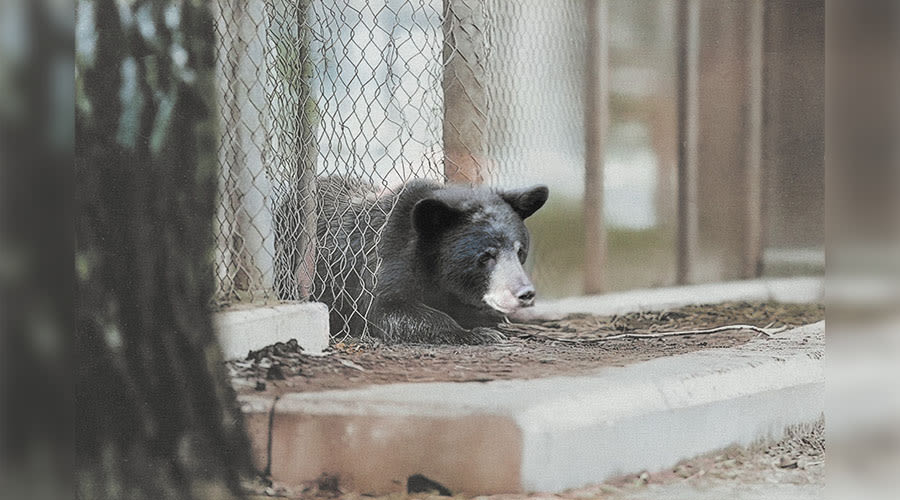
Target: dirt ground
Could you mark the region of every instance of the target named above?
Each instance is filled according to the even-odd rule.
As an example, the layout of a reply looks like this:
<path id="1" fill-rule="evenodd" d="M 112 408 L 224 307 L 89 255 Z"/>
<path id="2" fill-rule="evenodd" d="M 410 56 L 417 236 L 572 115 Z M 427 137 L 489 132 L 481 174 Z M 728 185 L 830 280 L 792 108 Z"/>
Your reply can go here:
<path id="1" fill-rule="evenodd" d="M 825 450 L 824 421 L 815 424 L 790 428 L 785 438 L 777 442 L 762 442 L 749 447 L 735 447 L 683 461 L 668 469 L 625 476 L 582 488 L 553 493 L 509 494 L 475 497 L 486 500 L 560 499 L 565 500 L 588 499 L 627 500 L 733 498 L 747 499 L 778 498 L 821 498 L 825 478 Z M 372 497 L 342 490 L 338 477 L 323 477 L 317 481 L 295 487 L 259 481 L 247 484 L 246 488 L 252 500 L 274 497 L 297 499 L 332 498 L 347 500 L 359 500 L 370 498 L 385 500 L 427 499 L 435 500 L 449 497 L 437 495 L 435 491 L 425 493 L 395 494 L 383 497 Z M 456 494 L 457 499 L 472 498 Z"/>
<path id="2" fill-rule="evenodd" d="M 323 357 L 306 355 L 296 341 L 281 343 L 250 353 L 246 359 L 229 362 L 228 366 L 238 393 L 259 393 L 276 395 L 288 392 L 317 391 L 399 382 L 482 382 L 505 379 L 521 379 L 587 373 L 607 366 L 621 366 L 645 360 L 703 349 L 733 347 L 762 334 L 750 330 L 726 331 L 717 333 L 609 340 L 610 336 L 629 332 L 644 335 L 745 324 L 761 327 L 799 326 L 824 319 L 824 305 L 809 305 L 737 302 L 724 304 L 691 306 L 667 311 L 611 316 L 574 315 L 558 321 L 540 321 L 528 324 L 506 323 L 499 327 L 510 339 L 504 343 L 477 346 L 385 345 L 370 341 L 344 342 L 333 345 Z"/>
<path id="3" fill-rule="evenodd" d="M 601 489 L 607 496 L 611 494 L 631 497 L 635 492 L 659 490 L 671 485 L 684 484 L 698 490 L 707 490 L 725 485 L 739 489 L 742 485 L 765 484 L 824 485 L 825 475 L 825 443 L 824 420 L 813 425 L 790 428 L 785 438 L 775 443 L 759 443 L 750 447 L 735 447 L 680 462 L 673 468 L 653 473 L 644 472 L 605 482 Z M 580 493 L 587 493 L 591 489 L 582 489 Z"/>

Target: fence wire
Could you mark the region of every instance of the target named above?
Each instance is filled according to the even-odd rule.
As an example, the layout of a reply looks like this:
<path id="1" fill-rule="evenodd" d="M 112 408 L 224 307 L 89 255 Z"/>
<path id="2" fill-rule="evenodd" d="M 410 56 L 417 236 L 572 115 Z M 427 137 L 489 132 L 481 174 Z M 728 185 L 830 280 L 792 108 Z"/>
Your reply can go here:
<path id="1" fill-rule="evenodd" d="M 332 320 L 342 324 L 340 335 L 365 333 L 378 261 L 376 237 L 391 208 L 380 203 L 365 211 L 344 200 L 366 201 L 396 192 L 408 179 L 423 178 L 514 187 L 540 181 L 542 165 L 549 161 L 568 163 L 580 169 L 583 152 L 581 73 L 585 27 L 584 1 L 509 0 L 219 0 L 216 5 L 218 96 L 222 119 L 220 205 L 217 220 L 216 276 L 218 305 L 314 299 L 333 303 Z M 348 234 L 334 228 L 364 227 L 362 241 L 350 241 Z M 568 151 L 564 157 L 547 152 Z"/>

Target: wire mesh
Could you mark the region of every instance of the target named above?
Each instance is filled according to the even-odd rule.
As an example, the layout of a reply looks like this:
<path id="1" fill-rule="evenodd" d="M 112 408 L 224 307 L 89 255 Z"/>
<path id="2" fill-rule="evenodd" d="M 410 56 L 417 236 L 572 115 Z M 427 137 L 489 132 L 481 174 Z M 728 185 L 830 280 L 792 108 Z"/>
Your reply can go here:
<path id="1" fill-rule="evenodd" d="M 338 335 L 364 335 L 379 261 L 377 239 L 391 208 L 391 198 L 411 177 L 513 186 L 540 181 L 542 168 L 549 160 L 580 167 L 583 153 L 580 72 L 584 31 L 584 2 L 479 0 L 219 0 L 216 5 L 218 96 L 222 119 L 220 205 L 216 225 L 216 256 L 217 299 L 220 305 L 314 299 L 331 303 L 331 323 L 339 325 Z M 555 157 L 548 151 L 568 151 L 566 158 Z"/>

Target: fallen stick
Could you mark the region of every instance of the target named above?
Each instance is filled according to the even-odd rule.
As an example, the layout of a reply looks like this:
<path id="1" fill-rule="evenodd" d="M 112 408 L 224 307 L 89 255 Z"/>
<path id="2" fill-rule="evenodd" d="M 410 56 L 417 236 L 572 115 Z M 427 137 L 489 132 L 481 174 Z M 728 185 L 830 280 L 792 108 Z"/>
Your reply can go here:
<path id="1" fill-rule="evenodd" d="M 725 331 L 729 331 L 750 330 L 770 337 L 787 329 L 787 325 L 777 329 L 767 328 L 762 328 L 751 325 L 738 324 L 707 329 L 666 332 L 646 333 L 633 332 L 617 334 L 601 337 L 584 339 L 558 338 L 546 335 L 529 333 L 519 336 L 526 338 L 541 338 L 547 340 L 574 343 L 590 343 L 626 339 L 649 339 L 675 336 L 702 335 L 718 333 Z"/>

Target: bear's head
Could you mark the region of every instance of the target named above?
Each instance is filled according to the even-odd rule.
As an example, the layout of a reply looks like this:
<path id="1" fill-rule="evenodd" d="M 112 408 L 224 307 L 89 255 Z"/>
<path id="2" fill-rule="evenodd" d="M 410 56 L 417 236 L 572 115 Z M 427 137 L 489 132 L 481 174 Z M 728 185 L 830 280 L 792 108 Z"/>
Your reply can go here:
<path id="1" fill-rule="evenodd" d="M 545 185 L 516 190 L 498 191 L 475 187 L 448 186 L 436 190 L 416 203 L 412 212 L 412 220 L 417 236 L 420 262 L 428 275 L 431 295 L 439 297 L 443 301 L 467 306 L 497 315 L 506 315 L 520 308 L 534 305 L 535 290 L 523 267 L 529 248 L 529 233 L 523 221 L 544 205 L 550 193 Z"/>

